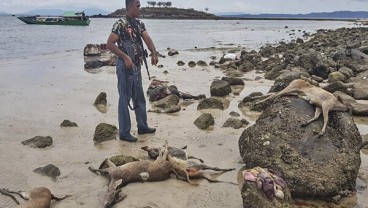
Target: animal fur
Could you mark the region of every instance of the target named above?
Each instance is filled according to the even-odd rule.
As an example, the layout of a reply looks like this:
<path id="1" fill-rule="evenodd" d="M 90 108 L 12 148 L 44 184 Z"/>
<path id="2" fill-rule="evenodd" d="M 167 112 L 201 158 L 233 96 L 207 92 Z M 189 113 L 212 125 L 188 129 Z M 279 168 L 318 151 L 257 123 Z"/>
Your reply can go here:
<path id="1" fill-rule="evenodd" d="M 184 160 L 192 159 L 196 159 L 203 163 L 203 160 L 201 159 L 188 154 L 185 150 L 187 148 L 186 146 L 182 148 L 170 147 L 169 145 L 168 149 L 168 153 L 170 156 Z M 151 148 L 147 146 L 143 146 L 145 147 L 141 147 L 141 149 L 147 151 L 148 154 L 151 159 L 155 159 L 158 157 L 160 150 L 159 148 Z"/>
<path id="2" fill-rule="evenodd" d="M 234 170 L 233 168 L 229 169 L 224 169 L 215 167 L 211 167 L 207 165 L 203 164 L 203 160 L 190 155 L 184 150 L 186 147 L 180 149 L 175 147 L 168 147 L 168 161 L 172 164 L 175 171 L 179 176 L 179 179 L 185 180 L 189 182 L 189 179 L 197 179 L 202 178 L 206 179 L 211 182 L 222 182 L 215 179 L 209 174 L 203 171 L 206 170 L 222 171 L 224 172 Z M 146 146 L 141 148 L 147 152 L 150 158 L 155 159 L 160 151 L 160 148 L 150 148 Z M 193 161 L 189 161 L 188 159 L 195 159 L 199 160 L 202 164 L 198 164 Z"/>
<path id="3" fill-rule="evenodd" d="M 179 176 L 179 179 L 185 180 L 194 179 L 199 179 L 203 178 L 209 181 L 210 182 L 221 182 L 223 183 L 238 184 L 230 182 L 220 181 L 214 178 L 208 173 L 207 173 L 203 170 L 209 170 L 220 171 L 225 172 L 235 170 L 235 168 L 223 169 L 224 168 L 213 167 L 206 165 L 202 163 L 198 164 L 193 161 L 185 160 L 168 155 L 168 161 L 172 164 L 175 171 Z"/>
<path id="4" fill-rule="evenodd" d="M 308 82 L 301 79 L 298 79 L 293 81 L 285 88 L 279 92 L 266 94 L 267 98 L 257 102 L 256 104 L 270 100 L 273 100 L 284 95 L 297 95 L 303 99 L 307 100 L 312 105 L 316 106 L 315 114 L 313 118 L 302 124 L 303 127 L 309 124 L 318 119 L 321 114 L 323 114 L 324 122 L 322 129 L 317 136 L 321 136 L 325 133 L 329 118 L 329 111 L 335 110 L 336 111 L 351 111 L 351 107 L 349 104 L 345 104 L 340 97 L 336 97 L 331 93 L 319 87 L 313 85 Z"/>
<path id="5" fill-rule="evenodd" d="M 49 208 L 53 199 L 54 200 L 60 201 L 70 196 L 68 195 L 67 195 L 63 197 L 58 197 L 54 196 L 48 188 L 43 187 L 39 187 L 37 188 L 32 189 L 29 191 L 11 191 L 7 189 L 0 189 L 0 193 L 1 193 L 10 197 L 18 204 L 17 208 Z M 28 200 L 23 203 L 20 203 L 15 196 L 16 195 L 26 200 Z"/>
<path id="6" fill-rule="evenodd" d="M 90 166 L 90 170 L 99 172 L 104 173 L 108 173 L 111 179 L 108 188 L 105 198 L 104 207 L 106 208 L 110 207 L 114 204 L 123 200 L 126 195 L 122 196 L 119 196 L 121 189 L 128 184 L 134 182 L 157 181 L 161 181 L 165 180 L 170 177 L 171 173 L 176 173 L 171 162 L 167 161 L 168 153 L 167 142 L 164 149 L 160 151 L 159 155 L 155 161 L 146 160 L 142 160 L 128 163 L 121 166 L 115 166 L 110 160 L 106 161 L 109 167 L 104 169 L 95 169 Z M 191 183 L 188 176 L 187 177 L 187 181 Z"/>

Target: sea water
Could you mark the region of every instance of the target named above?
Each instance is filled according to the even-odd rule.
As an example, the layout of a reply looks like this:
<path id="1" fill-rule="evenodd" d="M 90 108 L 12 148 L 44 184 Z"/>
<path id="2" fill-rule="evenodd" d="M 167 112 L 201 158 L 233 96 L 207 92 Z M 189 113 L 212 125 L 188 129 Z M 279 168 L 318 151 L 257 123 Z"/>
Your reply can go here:
<path id="1" fill-rule="evenodd" d="M 320 29 L 334 29 L 344 27 L 354 27 L 353 22 L 339 21 L 309 21 L 301 20 L 297 21 L 287 20 L 167 20 L 143 19 L 147 29 L 156 46 L 157 50 L 162 53 L 169 48 L 180 50 L 187 50 L 197 48 L 224 47 L 235 46 L 243 47 L 247 50 L 257 49 L 267 43 L 276 44 L 281 41 L 289 41 L 298 37 L 302 37 L 304 33 L 313 33 Z M 12 16 L 0 17 L 0 61 L 19 59 L 27 59 L 52 54 L 56 55 L 73 51 L 82 51 L 85 45 L 91 43 L 105 43 L 117 18 L 92 18 L 89 26 L 70 26 L 48 25 L 30 25 L 26 24 Z"/>

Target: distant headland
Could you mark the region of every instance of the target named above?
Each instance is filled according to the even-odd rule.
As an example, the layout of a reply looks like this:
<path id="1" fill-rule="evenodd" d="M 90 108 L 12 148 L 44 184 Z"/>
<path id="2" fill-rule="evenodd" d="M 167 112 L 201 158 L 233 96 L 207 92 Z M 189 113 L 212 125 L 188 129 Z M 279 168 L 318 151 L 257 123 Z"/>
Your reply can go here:
<path id="1" fill-rule="evenodd" d="M 316 12 L 305 14 L 271 14 L 267 13 L 263 14 L 249 14 L 236 12 L 232 13 L 215 13 L 215 14 L 208 12 L 209 8 L 204 8 L 204 11 L 199 11 L 192 8 L 179 8 L 173 7 L 170 3 L 172 2 L 160 2 L 148 1 L 149 6 L 141 8 L 141 18 L 146 19 L 194 19 L 213 20 L 228 19 L 251 20 L 348 20 L 356 21 L 354 20 L 368 20 L 368 11 L 350 11 Z M 94 8 L 85 8 L 84 11 L 87 16 L 94 18 L 117 18 L 125 15 L 125 8 L 119 9 L 113 12 Z M 33 10 L 20 14 L 13 14 L 13 16 L 36 15 L 47 15 L 51 16 L 60 15 L 64 12 L 62 9 L 39 9 L 37 10 Z M 0 16 L 10 16 L 11 14 L 0 11 Z"/>
<path id="2" fill-rule="evenodd" d="M 208 13 L 208 9 L 206 7 L 205 11 L 199 11 L 192 9 L 187 9 L 171 7 L 141 7 L 141 18 L 146 19 L 146 18 L 153 19 L 207 19 L 211 20 L 230 19 L 238 19 L 271 20 L 269 19 L 276 20 L 349 20 L 368 19 L 368 12 L 362 11 L 344 11 L 326 12 L 303 14 L 238 14 L 216 14 Z M 123 8 L 115 11 L 110 14 L 106 15 L 93 15 L 90 17 L 102 17 L 113 18 L 120 17 L 125 15 L 125 9 Z"/>

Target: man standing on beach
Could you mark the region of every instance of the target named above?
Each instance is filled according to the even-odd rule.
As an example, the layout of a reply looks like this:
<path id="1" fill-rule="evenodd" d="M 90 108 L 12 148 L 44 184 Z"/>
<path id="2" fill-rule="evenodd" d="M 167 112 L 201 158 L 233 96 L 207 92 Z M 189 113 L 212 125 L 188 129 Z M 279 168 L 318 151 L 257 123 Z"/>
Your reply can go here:
<path id="1" fill-rule="evenodd" d="M 151 64 L 156 65 L 158 62 L 158 56 L 153 42 L 146 30 L 144 23 L 138 19 L 140 15 L 140 0 L 126 0 L 126 15 L 115 22 L 113 26 L 112 31 L 107 41 L 107 48 L 118 57 L 116 64 L 116 70 L 118 81 L 119 102 L 118 107 L 119 133 L 120 140 L 131 142 L 136 142 L 137 138 L 130 134 L 131 126 L 131 121 L 128 106 L 135 112 L 138 130 L 138 134 L 154 133 L 157 129 L 148 127 L 147 121 L 146 102 L 142 85 L 141 66 L 144 53 L 142 38 L 143 39 L 151 53 Z M 133 107 L 129 105 L 131 98 L 133 103 Z"/>

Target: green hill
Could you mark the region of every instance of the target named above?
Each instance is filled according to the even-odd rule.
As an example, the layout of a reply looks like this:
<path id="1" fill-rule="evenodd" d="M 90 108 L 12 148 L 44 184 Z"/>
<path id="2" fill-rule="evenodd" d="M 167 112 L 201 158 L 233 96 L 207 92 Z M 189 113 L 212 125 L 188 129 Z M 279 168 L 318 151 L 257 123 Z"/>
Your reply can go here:
<path id="1" fill-rule="evenodd" d="M 208 13 L 201 11 L 197 11 L 193 9 L 184 9 L 172 7 L 161 7 L 163 8 L 155 7 L 144 7 L 142 8 L 141 9 L 141 18 L 145 18 L 164 19 L 219 19 L 219 17 L 213 14 Z M 107 16 L 111 17 L 119 17 L 125 15 L 125 9 L 123 8 L 124 9 L 119 9 L 112 13 Z"/>

